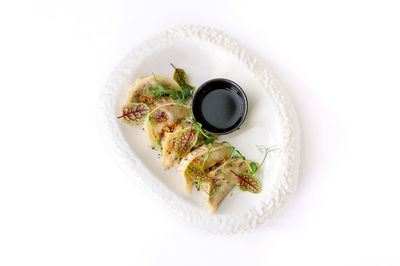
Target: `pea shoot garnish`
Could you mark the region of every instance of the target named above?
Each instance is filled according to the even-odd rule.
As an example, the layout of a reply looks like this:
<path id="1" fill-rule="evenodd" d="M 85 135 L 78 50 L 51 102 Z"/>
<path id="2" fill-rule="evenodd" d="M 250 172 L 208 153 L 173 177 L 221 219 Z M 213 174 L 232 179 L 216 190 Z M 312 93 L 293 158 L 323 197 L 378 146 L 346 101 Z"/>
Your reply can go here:
<path id="1" fill-rule="evenodd" d="M 173 77 L 180 87 L 180 90 L 170 89 L 171 88 L 166 88 L 161 84 L 157 80 L 153 72 L 154 81 L 156 82 L 156 87 L 149 87 L 148 89 L 149 93 L 154 94 L 157 100 L 158 99 L 166 95 L 170 97 L 175 100 L 177 100 L 181 103 L 186 103 L 193 94 L 195 87 L 188 85 L 186 72 L 182 69 L 176 68 L 171 62 L 171 66 L 175 69 Z"/>

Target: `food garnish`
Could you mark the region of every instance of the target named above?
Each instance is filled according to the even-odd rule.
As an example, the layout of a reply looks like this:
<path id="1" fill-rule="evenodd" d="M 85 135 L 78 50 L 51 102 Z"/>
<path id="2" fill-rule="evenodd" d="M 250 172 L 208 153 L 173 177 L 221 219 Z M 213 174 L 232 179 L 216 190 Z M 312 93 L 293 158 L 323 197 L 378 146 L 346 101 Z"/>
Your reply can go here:
<path id="1" fill-rule="evenodd" d="M 264 163 L 266 159 L 268 154 L 271 152 L 278 150 L 277 148 L 267 147 L 263 145 L 256 145 L 256 147 L 260 153 L 264 153 L 264 156 L 262 161 L 260 165 L 258 167 L 253 161 L 250 165 L 252 169 L 254 175 L 260 168 L 261 168 Z"/>
<path id="2" fill-rule="evenodd" d="M 145 117 L 150 111 L 150 109 L 146 104 L 142 103 L 129 103 L 131 104 L 124 105 L 122 108 L 122 115 L 116 118 L 121 119 L 122 119 L 123 122 L 129 125 L 138 125 Z"/>
<path id="3" fill-rule="evenodd" d="M 187 99 L 192 96 L 195 89 L 196 88 L 188 84 L 186 72 L 182 69 L 177 68 L 171 63 L 170 63 L 173 68 L 175 69 L 174 73 L 173 78 L 178 84 L 181 88 L 182 89 L 182 93 L 184 96 Z"/>
<path id="4" fill-rule="evenodd" d="M 236 160 L 237 159 L 242 159 L 246 164 L 250 170 L 253 175 L 254 175 L 257 170 L 257 166 L 254 162 L 250 163 L 246 160 L 245 156 L 242 155 L 239 150 L 235 149 L 231 144 L 225 141 L 224 140 L 223 144 L 227 144 L 227 150 L 231 152 L 231 157 Z"/>
<path id="5" fill-rule="evenodd" d="M 198 183 L 205 182 L 210 182 L 215 179 L 214 178 L 206 175 L 201 167 L 194 164 L 189 164 L 185 171 L 188 176 L 195 182 L 200 182 Z"/>
<path id="6" fill-rule="evenodd" d="M 177 139 L 175 145 L 175 147 L 178 158 L 182 158 L 188 154 L 193 146 L 197 143 L 198 134 L 193 128 L 193 123 L 191 127 L 184 130 Z"/>
<path id="7" fill-rule="evenodd" d="M 231 170 L 231 171 L 237 178 L 237 184 L 240 190 L 244 191 L 248 191 L 252 193 L 259 193 L 261 190 L 261 184 L 259 180 L 251 174 L 243 173 L 238 174 Z"/>
<path id="8" fill-rule="evenodd" d="M 167 89 L 161 84 L 157 81 L 156 77 L 153 72 L 152 76 L 153 75 L 154 80 L 156 83 L 156 87 L 149 87 L 148 89 L 149 93 L 153 94 L 157 97 L 155 98 L 158 99 L 165 95 L 167 95 L 171 97 L 173 99 L 177 99 L 179 98 L 178 95 L 179 90 L 169 89 L 167 87 Z"/>
<path id="9" fill-rule="evenodd" d="M 148 89 L 149 93 L 153 94 L 157 97 L 155 98 L 158 99 L 165 95 L 167 95 L 173 99 L 177 100 L 181 103 L 185 103 L 193 94 L 193 92 L 195 88 L 187 83 L 187 76 L 184 70 L 183 69 L 175 68 L 175 67 L 171 62 L 171 64 L 175 70 L 174 73 L 174 79 L 178 84 L 180 86 L 180 90 L 175 90 L 167 88 L 166 88 L 158 82 L 153 72 L 153 77 L 156 83 L 156 87 L 149 87 Z"/>
<path id="10" fill-rule="evenodd" d="M 201 127 L 201 124 L 196 121 L 193 117 L 188 118 L 192 123 L 191 127 L 187 129 L 186 129 L 181 133 L 176 142 L 175 146 L 174 146 L 177 152 L 178 158 L 181 158 L 185 156 L 189 153 L 191 149 L 196 143 L 198 139 L 199 134 L 202 134 L 204 137 L 204 143 L 207 144 L 212 143 L 214 142 L 216 138 L 211 136 L 210 136 L 203 131 Z"/>
<path id="11" fill-rule="evenodd" d="M 194 126 L 194 128 L 198 133 L 203 135 L 204 137 L 204 143 L 207 144 L 213 143 L 216 139 L 216 137 L 212 136 L 211 136 L 207 134 L 202 130 L 202 126 L 201 123 L 197 122 L 194 117 L 191 117 L 189 118 Z"/>
<path id="12" fill-rule="evenodd" d="M 230 170 L 237 178 L 236 182 L 239 187 L 242 191 L 248 191 L 254 193 L 259 193 L 261 190 L 261 184 L 259 180 L 255 176 L 256 173 L 261 167 L 264 163 L 266 158 L 269 153 L 276 149 L 268 148 L 262 145 L 256 145 L 257 149 L 264 154 L 264 158 L 259 166 L 254 162 L 249 163 L 246 159 L 240 152 L 239 150 L 235 149 L 232 145 L 225 141 L 221 143 L 227 144 L 227 148 L 231 153 L 232 158 L 224 167 L 222 172 L 224 173 L 224 170 L 226 166 L 239 159 L 242 159 L 244 163 L 249 167 L 250 173 L 242 173 L 238 174 Z"/>

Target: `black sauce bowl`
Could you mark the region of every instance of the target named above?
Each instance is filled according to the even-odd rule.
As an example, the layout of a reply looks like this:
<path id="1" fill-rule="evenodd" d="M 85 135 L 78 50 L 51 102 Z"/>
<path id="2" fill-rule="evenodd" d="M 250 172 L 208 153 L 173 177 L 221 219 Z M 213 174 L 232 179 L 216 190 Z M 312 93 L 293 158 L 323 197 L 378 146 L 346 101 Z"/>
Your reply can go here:
<path id="1" fill-rule="evenodd" d="M 245 119 L 247 114 L 248 106 L 247 98 L 242 88 L 238 84 L 228 79 L 220 78 L 216 78 L 205 82 L 195 91 L 192 102 L 192 113 L 197 122 L 201 123 L 204 130 L 210 133 L 218 135 L 228 134 L 238 129 Z"/>

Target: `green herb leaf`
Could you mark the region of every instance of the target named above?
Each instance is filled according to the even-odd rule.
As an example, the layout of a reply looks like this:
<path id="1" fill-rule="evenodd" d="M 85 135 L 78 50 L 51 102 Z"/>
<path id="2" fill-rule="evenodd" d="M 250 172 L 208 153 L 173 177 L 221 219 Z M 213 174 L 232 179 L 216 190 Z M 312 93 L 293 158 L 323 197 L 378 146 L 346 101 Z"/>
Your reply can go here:
<path id="1" fill-rule="evenodd" d="M 240 190 L 244 191 L 248 191 L 252 193 L 258 193 L 260 192 L 262 187 L 260 182 L 257 178 L 252 175 L 244 173 L 238 174 L 231 170 L 232 173 L 236 176 L 236 180 L 237 184 L 238 185 Z"/>
<path id="2" fill-rule="evenodd" d="M 204 142 L 206 145 L 212 143 L 217 139 L 213 137 L 208 137 L 210 138 L 206 138 L 205 137 Z"/>
<path id="3" fill-rule="evenodd" d="M 229 152 L 233 153 L 234 152 L 234 148 L 231 146 L 227 146 L 226 148 Z M 223 143 L 224 143 L 224 142 L 223 141 Z"/>
<path id="4" fill-rule="evenodd" d="M 195 182 L 209 182 L 213 180 L 214 178 L 211 177 L 204 174 L 204 171 L 198 166 L 194 164 L 189 164 L 185 171 L 186 174 Z"/>
<path id="5" fill-rule="evenodd" d="M 158 99 L 165 94 L 165 89 L 163 88 L 161 88 L 157 86 L 158 87 L 149 87 L 148 89 L 149 93 L 154 94 L 156 97 Z"/>
<path id="6" fill-rule="evenodd" d="M 243 159 L 245 160 L 244 156 L 242 156 L 242 155 L 238 150 L 234 149 L 233 149 L 232 153 L 232 157 L 244 158 Z"/>
<path id="7" fill-rule="evenodd" d="M 161 150 L 161 141 L 159 140 L 155 140 L 155 141 L 157 145 L 156 150 Z"/>
<path id="8" fill-rule="evenodd" d="M 231 151 L 231 157 L 234 158 L 238 159 L 242 159 L 246 165 L 247 165 L 250 170 L 252 175 L 254 175 L 259 168 L 254 162 L 250 163 L 246 160 L 245 156 L 242 155 L 239 150 L 235 149 L 231 144 L 225 141 L 221 143 L 223 144 L 227 144 L 226 150 L 227 149 L 230 153 Z"/>
<path id="9" fill-rule="evenodd" d="M 204 142 L 205 144 L 209 144 L 214 142 L 216 139 L 216 138 L 207 134 L 202 130 L 202 126 L 201 123 L 197 122 L 194 118 L 195 117 L 190 117 L 190 119 L 193 125 L 195 130 L 200 134 L 201 134 L 205 137 Z"/>
<path id="10" fill-rule="evenodd" d="M 174 73 L 173 78 L 178 84 L 181 88 L 182 90 L 183 98 L 187 99 L 192 95 L 195 88 L 193 86 L 189 85 L 187 81 L 187 77 L 186 72 L 182 69 L 176 68 L 171 62 L 171 66 L 175 69 Z"/>
<path id="11" fill-rule="evenodd" d="M 116 118 L 121 119 L 122 119 L 123 122 L 129 125 L 136 125 L 140 123 L 150 111 L 150 109 L 146 104 L 142 103 L 129 103 L 131 104 L 124 105 L 122 108 L 122 115 Z"/>
<path id="12" fill-rule="evenodd" d="M 251 162 L 250 164 L 251 172 L 254 174 L 257 172 L 258 168 L 256 163 L 255 162 Z"/>
<path id="13" fill-rule="evenodd" d="M 177 139 L 175 144 L 175 148 L 177 153 L 178 158 L 181 158 L 185 156 L 189 153 L 191 148 L 196 144 L 198 136 L 197 132 L 193 129 L 193 125 L 192 127 L 184 130 Z"/>
<path id="14" fill-rule="evenodd" d="M 176 90 L 170 89 L 165 89 L 161 84 L 157 83 L 156 87 L 149 87 L 148 89 L 149 93 L 154 94 L 156 97 L 158 99 L 165 95 L 169 95 L 170 97 L 174 99 L 178 99 L 181 98 L 180 94 L 181 92 Z"/>
<path id="15" fill-rule="evenodd" d="M 222 144 L 227 144 L 226 150 L 227 149 L 230 153 L 231 151 L 231 157 L 236 158 L 240 158 L 244 160 L 246 160 L 246 158 L 236 149 L 229 143 L 225 141 L 223 141 Z"/>
<path id="16" fill-rule="evenodd" d="M 166 88 L 161 84 L 157 81 L 156 77 L 153 72 L 153 77 L 156 83 L 156 87 L 149 87 L 148 89 L 149 93 L 153 94 L 157 97 L 155 98 L 158 99 L 165 95 L 167 95 L 173 99 L 178 100 L 182 103 L 186 102 L 191 96 L 192 95 L 191 91 L 190 91 L 185 87 L 179 86 L 182 88 L 179 90 L 177 90 Z"/>

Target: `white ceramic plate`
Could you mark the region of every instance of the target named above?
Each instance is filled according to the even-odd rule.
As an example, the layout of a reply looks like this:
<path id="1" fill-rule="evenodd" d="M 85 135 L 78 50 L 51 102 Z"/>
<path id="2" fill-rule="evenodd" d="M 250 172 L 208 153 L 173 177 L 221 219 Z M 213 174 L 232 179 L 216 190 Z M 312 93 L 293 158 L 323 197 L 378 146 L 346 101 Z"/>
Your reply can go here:
<path id="1" fill-rule="evenodd" d="M 263 63 L 236 41 L 220 31 L 200 26 L 175 26 L 153 37 L 132 51 L 113 72 L 100 98 L 98 114 L 101 130 L 111 150 L 127 171 L 128 175 L 139 185 L 144 186 L 173 212 L 190 224 L 198 228 L 215 233 L 234 233 L 248 231 L 265 222 L 285 203 L 296 187 L 299 163 L 300 132 L 294 108 L 287 96 Z M 216 214 L 211 215 L 207 205 L 203 203 L 200 194 L 196 192 L 189 196 L 184 191 L 183 178 L 174 170 L 164 171 L 157 153 L 148 147 L 146 136 L 140 127 L 129 127 L 116 119 L 120 112 L 129 88 L 129 84 L 138 77 L 150 75 L 152 72 L 172 78 L 173 71 L 170 62 L 188 72 L 189 83 L 197 87 L 210 78 L 222 77 L 234 80 L 245 90 L 249 103 L 248 115 L 241 129 L 220 138 L 230 142 L 248 158 L 260 162 L 262 158 L 255 145 L 275 146 L 280 149 L 269 156 L 263 168 L 257 174 L 263 185 L 263 190 L 259 195 L 240 191 L 236 188 L 222 202 Z"/>

